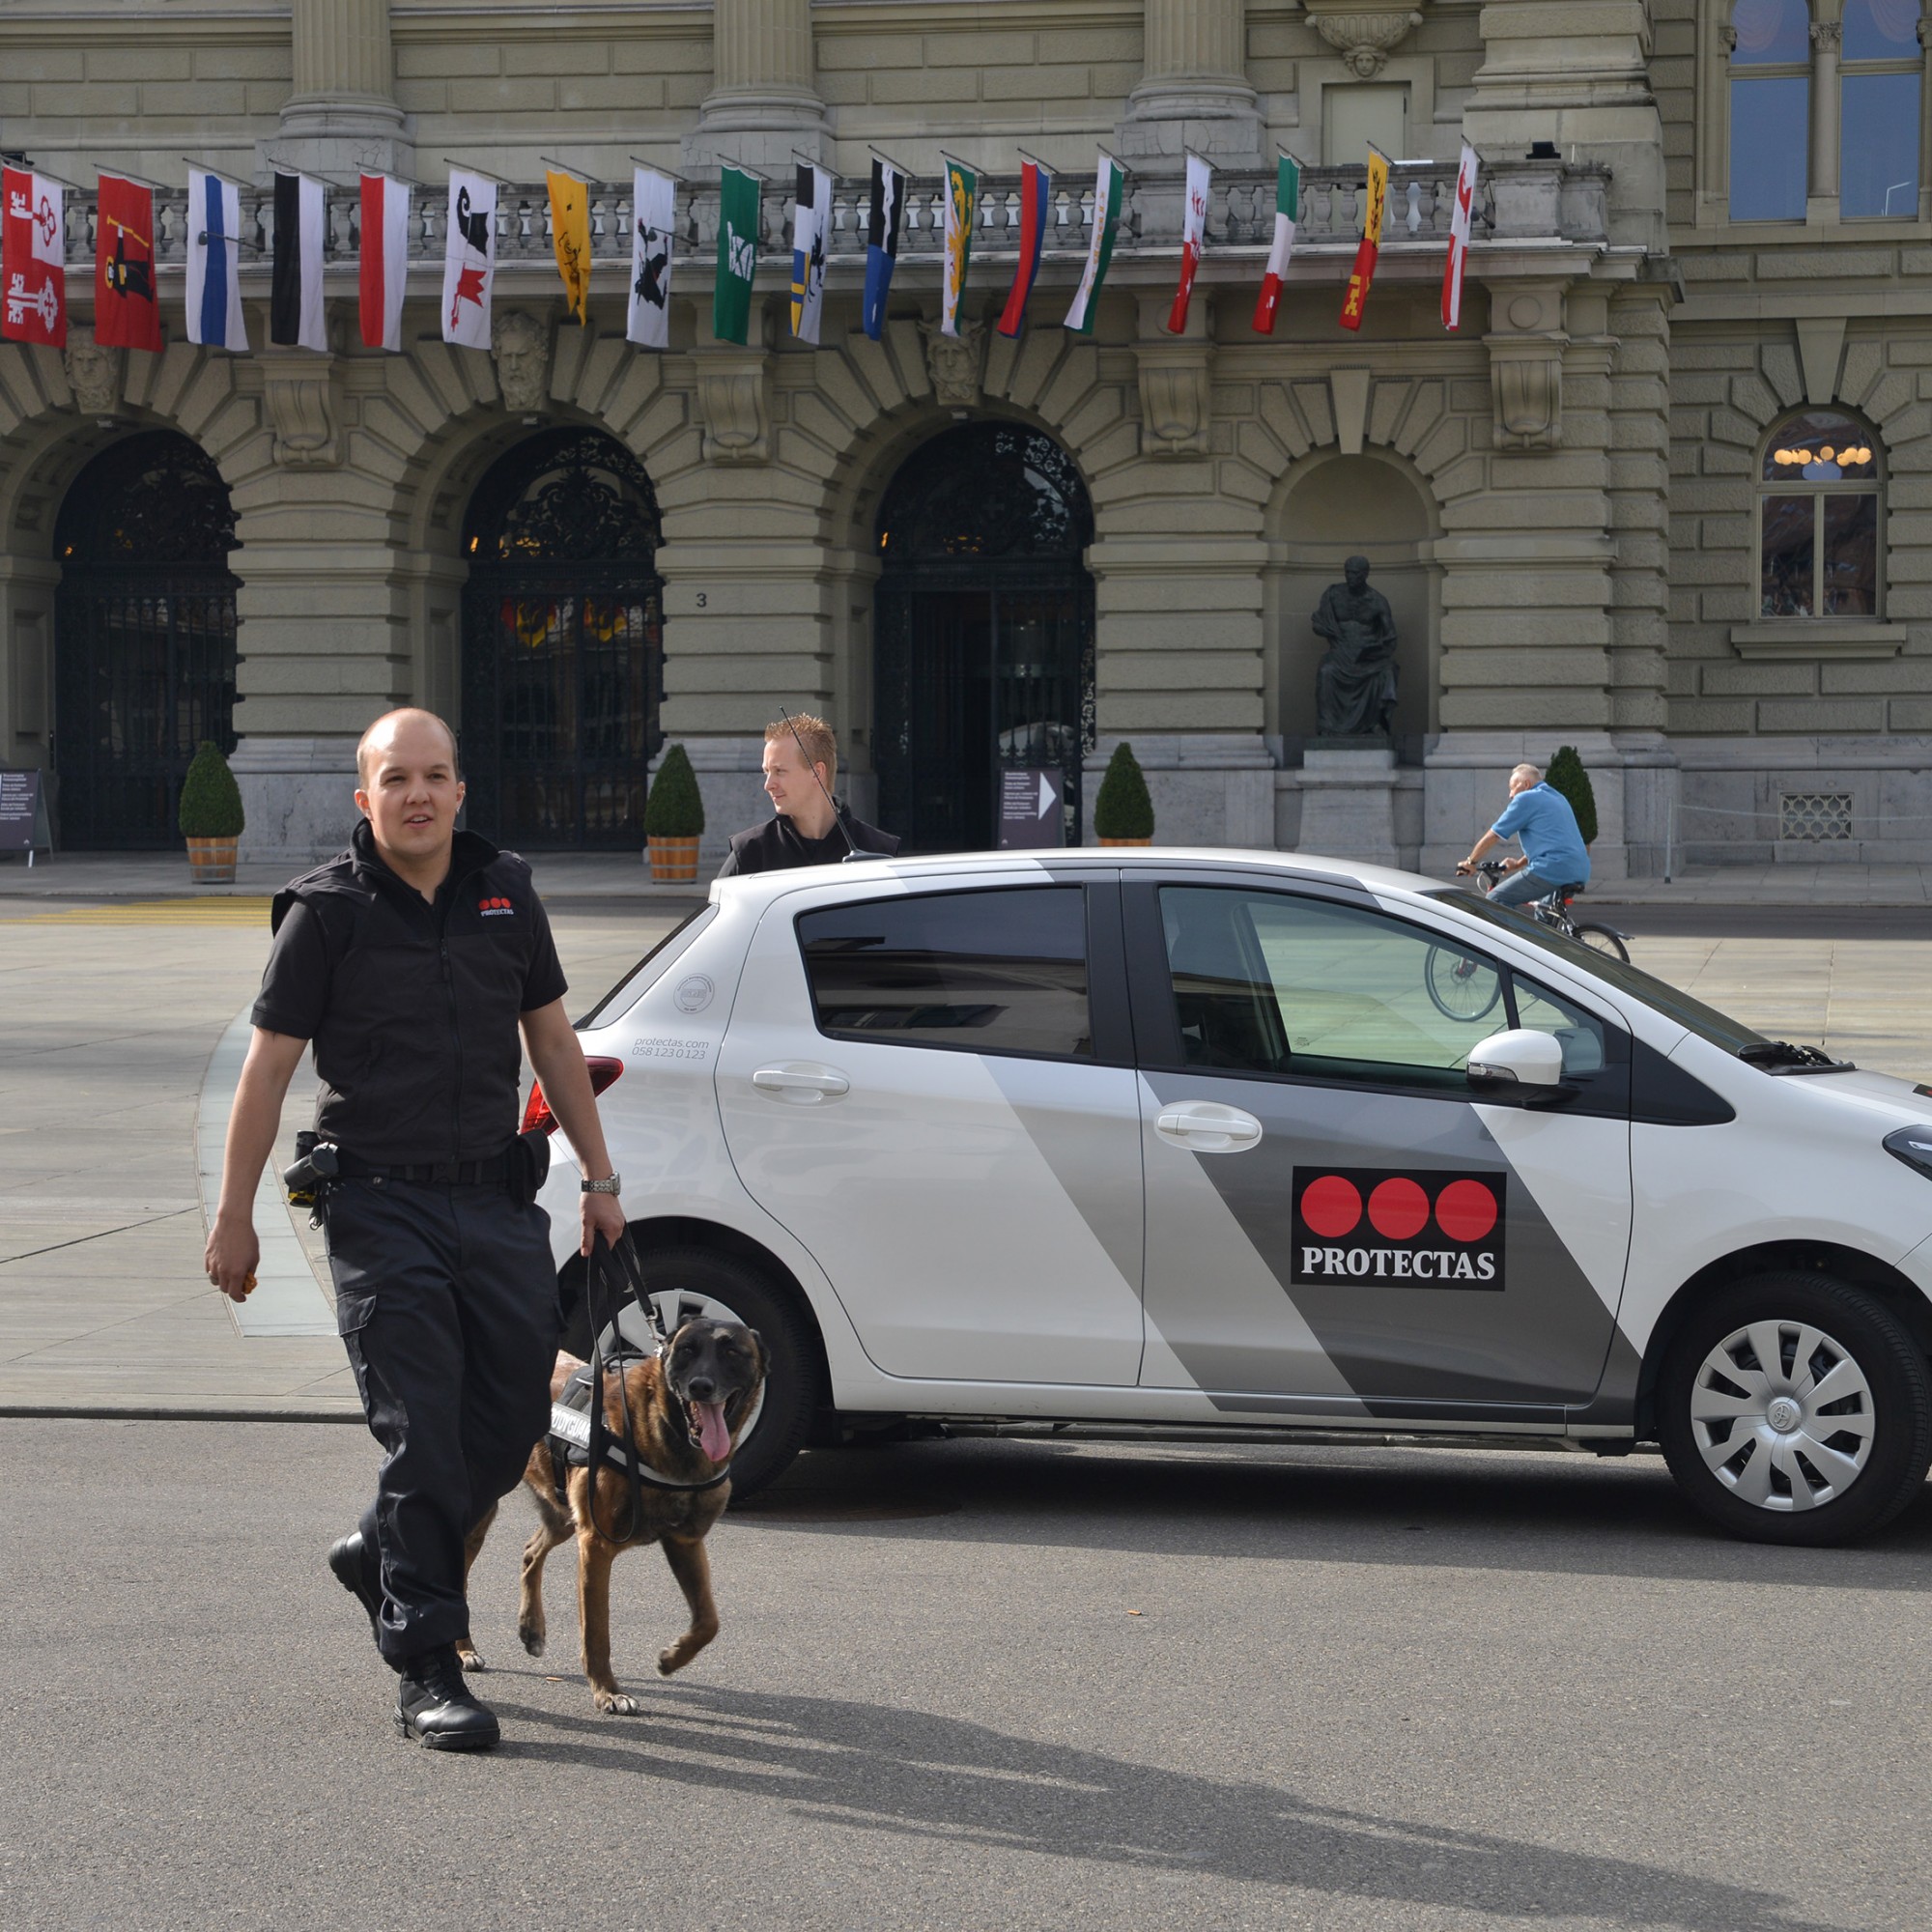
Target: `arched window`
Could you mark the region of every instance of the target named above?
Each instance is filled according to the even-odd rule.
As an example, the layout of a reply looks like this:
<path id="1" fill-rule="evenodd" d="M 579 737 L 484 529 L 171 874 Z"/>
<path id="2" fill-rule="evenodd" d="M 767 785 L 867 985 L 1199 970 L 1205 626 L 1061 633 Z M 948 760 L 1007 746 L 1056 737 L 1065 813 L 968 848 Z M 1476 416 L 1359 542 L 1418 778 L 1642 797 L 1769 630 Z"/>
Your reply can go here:
<path id="1" fill-rule="evenodd" d="M 1841 69 L 1842 108 L 1840 211 L 1843 215 L 1917 219 L 1919 193 L 1922 50 L 1918 37 L 1922 12 L 1921 0 L 1847 0 L 1842 22 Z"/>
<path id="2" fill-rule="evenodd" d="M 1730 215 L 1733 220 L 1804 220 L 1808 186 L 1810 21 L 1807 0 L 1736 0 L 1731 17 L 1730 94 Z"/>
<path id="3" fill-rule="evenodd" d="M 1874 617 L 1880 614 L 1881 454 L 1868 429 L 1838 411 L 1811 410 L 1787 418 L 1775 429 L 1764 454 L 1758 497 L 1760 613 L 1763 618 Z"/>

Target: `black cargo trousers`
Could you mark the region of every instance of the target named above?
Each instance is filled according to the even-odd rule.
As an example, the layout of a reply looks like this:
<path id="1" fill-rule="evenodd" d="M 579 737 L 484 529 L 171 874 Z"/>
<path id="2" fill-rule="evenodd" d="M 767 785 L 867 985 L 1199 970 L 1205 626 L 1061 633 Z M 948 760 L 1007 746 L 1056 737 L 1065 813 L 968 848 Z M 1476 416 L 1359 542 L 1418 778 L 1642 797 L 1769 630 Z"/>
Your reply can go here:
<path id="1" fill-rule="evenodd" d="M 340 1328 L 371 1431 L 384 1450 L 375 1499 L 359 1522 L 366 1546 L 379 1551 L 384 1603 L 378 1647 L 398 1669 L 413 1655 L 469 1634 L 463 1543 L 471 1527 L 522 1476 L 529 1452 L 550 1426 L 550 1384 L 561 1324 L 545 1210 L 518 1204 L 505 1185 L 428 1185 L 383 1177 L 345 1179 L 329 1190 L 325 1222 Z"/>

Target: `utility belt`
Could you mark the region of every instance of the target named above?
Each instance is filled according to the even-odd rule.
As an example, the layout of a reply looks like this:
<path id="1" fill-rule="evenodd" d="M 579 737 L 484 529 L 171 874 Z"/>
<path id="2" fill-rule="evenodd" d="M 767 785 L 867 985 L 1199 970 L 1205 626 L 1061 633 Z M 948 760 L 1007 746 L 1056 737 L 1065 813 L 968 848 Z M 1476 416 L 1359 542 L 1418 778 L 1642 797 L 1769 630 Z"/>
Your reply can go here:
<path id="1" fill-rule="evenodd" d="M 539 1130 L 517 1136 L 502 1152 L 479 1160 L 394 1164 L 372 1163 L 306 1129 L 296 1136 L 297 1160 L 284 1170 L 282 1178 L 291 1206 L 311 1208 L 311 1225 L 321 1226 L 328 1191 L 344 1179 L 362 1179 L 442 1186 L 485 1186 L 507 1190 L 521 1207 L 530 1207 L 548 1175 L 550 1160 L 549 1137 Z"/>

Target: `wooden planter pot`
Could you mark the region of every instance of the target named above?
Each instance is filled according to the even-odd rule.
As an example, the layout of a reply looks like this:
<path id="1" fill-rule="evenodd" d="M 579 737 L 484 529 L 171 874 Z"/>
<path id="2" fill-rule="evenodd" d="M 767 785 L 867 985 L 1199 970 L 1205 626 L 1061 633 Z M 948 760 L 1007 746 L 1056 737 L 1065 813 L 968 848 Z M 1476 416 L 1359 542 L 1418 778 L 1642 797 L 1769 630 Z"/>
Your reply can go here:
<path id="1" fill-rule="evenodd" d="M 1132 838 L 1111 838 L 1099 836 L 1096 842 L 1102 846 L 1122 846 L 1149 847 L 1153 842 L 1151 837 Z"/>
<path id="2" fill-rule="evenodd" d="M 222 838 L 187 838 L 186 842 L 192 883 L 200 884 L 226 884 L 234 882 L 239 839 L 233 837 Z"/>
<path id="3" fill-rule="evenodd" d="M 699 841 L 698 837 L 673 838 L 651 837 L 647 841 L 651 874 L 654 883 L 696 883 Z"/>

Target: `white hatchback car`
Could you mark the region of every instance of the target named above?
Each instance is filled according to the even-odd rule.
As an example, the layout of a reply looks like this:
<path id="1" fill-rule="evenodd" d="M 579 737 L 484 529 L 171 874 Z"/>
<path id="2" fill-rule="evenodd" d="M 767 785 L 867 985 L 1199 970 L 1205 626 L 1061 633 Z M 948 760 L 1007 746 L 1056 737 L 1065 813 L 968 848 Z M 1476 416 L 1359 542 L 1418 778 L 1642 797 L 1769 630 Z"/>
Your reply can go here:
<path id="1" fill-rule="evenodd" d="M 728 879 L 579 1024 L 636 1235 L 664 1310 L 729 1316 L 761 1329 L 776 1363 L 765 1407 L 737 1463 L 741 1492 L 770 1482 L 812 1433 L 934 1418 L 1368 1433 L 1546 1440 L 1615 1455 L 1656 1440 L 1690 1502 L 1729 1531 L 1772 1542 L 1829 1543 L 1872 1531 L 1914 1498 L 1932 1459 L 1932 1092 L 1760 1036 L 1645 974 L 1461 892 L 1391 871 L 1268 854 L 1153 849 L 891 860 Z M 574 1299 L 577 1171 L 562 1145 L 546 1191 L 567 1299 Z"/>

